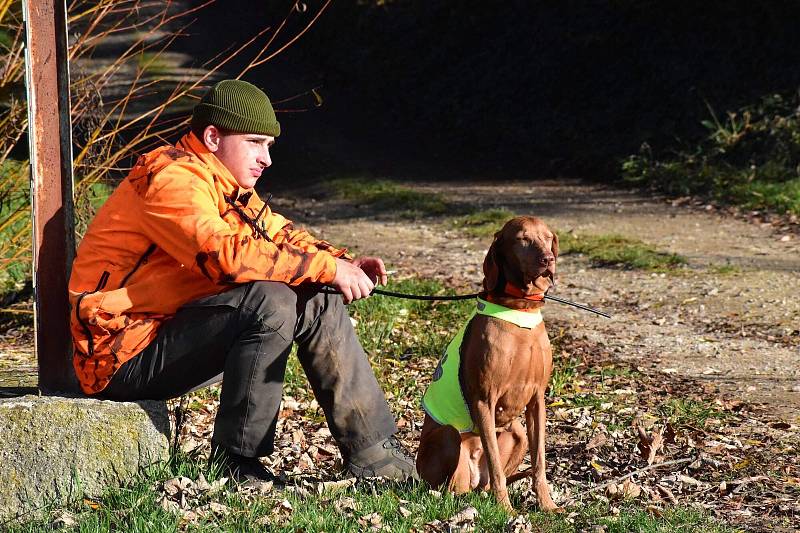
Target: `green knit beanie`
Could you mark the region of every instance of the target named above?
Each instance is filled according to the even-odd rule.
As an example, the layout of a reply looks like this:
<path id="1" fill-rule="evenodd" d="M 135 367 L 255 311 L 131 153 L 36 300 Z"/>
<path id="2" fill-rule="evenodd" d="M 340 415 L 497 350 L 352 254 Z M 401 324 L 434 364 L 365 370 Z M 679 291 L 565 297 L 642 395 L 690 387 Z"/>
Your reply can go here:
<path id="1" fill-rule="evenodd" d="M 214 85 L 202 98 L 199 104 L 194 108 L 191 123 L 191 130 L 199 135 L 210 124 L 237 133 L 251 133 L 278 137 L 280 133 L 280 125 L 276 118 L 273 108 L 267 95 L 257 87 L 247 82 L 239 80 L 224 80 Z"/>

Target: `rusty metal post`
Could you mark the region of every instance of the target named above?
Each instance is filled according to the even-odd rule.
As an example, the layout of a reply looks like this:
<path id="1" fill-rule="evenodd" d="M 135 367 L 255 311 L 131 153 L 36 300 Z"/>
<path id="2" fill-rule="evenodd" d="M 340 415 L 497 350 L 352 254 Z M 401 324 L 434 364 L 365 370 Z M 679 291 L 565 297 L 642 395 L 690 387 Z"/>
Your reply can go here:
<path id="1" fill-rule="evenodd" d="M 66 4 L 65 0 L 23 0 L 23 14 L 26 26 L 26 78 L 31 175 L 31 197 L 33 220 L 33 267 L 35 347 L 39 370 L 39 388 L 45 393 L 78 392 L 77 382 L 71 363 L 67 282 L 75 248 L 73 205 L 73 185 Z"/>

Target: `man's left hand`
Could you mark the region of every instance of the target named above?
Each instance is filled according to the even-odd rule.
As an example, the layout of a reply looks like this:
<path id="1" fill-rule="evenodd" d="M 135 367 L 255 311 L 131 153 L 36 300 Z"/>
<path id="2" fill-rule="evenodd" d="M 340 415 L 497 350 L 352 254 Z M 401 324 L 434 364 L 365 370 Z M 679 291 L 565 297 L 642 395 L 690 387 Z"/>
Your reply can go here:
<path id="1" fill-rule="evenodd" d="M 383 260 L 377 257 L 358 257 L 353 260 L 352 264 L 362 269 L 367 276 L 377 284 L 386 285 L 388 281 L 388 276 Z"/>

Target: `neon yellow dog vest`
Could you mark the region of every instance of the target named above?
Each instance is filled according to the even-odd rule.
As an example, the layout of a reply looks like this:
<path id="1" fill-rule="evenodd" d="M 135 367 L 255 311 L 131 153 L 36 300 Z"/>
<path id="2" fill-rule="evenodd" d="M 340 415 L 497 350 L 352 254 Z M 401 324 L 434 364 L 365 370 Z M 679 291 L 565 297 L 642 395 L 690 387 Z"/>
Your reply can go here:
<path id="1" fill-rule="evenodd" d="M 459 432 L 474 432 L 475 428 L 462 392 L 459 378 L 460 358 L 460 349 L 467 325 L 477 313 L 509 322 L 530 330 L 542 322 L 541 312 L 527 312 L 510 309 L 478 298 L 476 307 L 468 319 L 449 344 L 438 364 L 431 383 L 422 399 L 422 407 L 438 424 L 454 426 Z"/>

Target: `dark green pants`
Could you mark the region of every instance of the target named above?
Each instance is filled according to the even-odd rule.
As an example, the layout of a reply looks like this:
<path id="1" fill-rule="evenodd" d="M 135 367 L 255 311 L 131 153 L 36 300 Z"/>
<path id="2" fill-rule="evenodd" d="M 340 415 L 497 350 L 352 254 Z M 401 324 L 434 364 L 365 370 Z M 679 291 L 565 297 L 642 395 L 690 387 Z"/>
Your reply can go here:
<path id="1" fill-rule="evenodd" d="M 396 432 L 396 425 L 364 352 L 358 340 L 340 296 L 320 293 L 311 288 L 292 287 L 276 282 L 254 282 L 186 304 L 160 328 L 157 338 L 140 354 L 123 364 L 101 396 L 115 401 L 176 398 L 223 373 L 223 381 L 219 409 L 215 422 L 213 442 L 234 453 L 250 457 L 268 455 L 272 451 L 286 365 L 293 342 L 298 344 L 298 356 L 319 404 L 324 411 L 330 431 L 345 456 L 369 446 Z"/>

